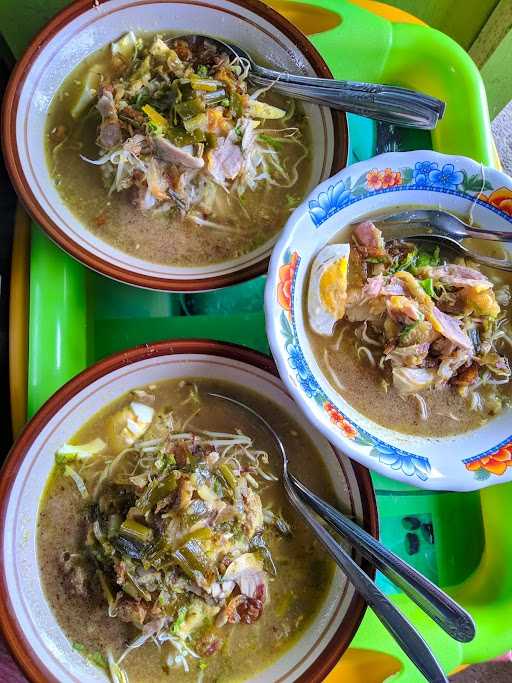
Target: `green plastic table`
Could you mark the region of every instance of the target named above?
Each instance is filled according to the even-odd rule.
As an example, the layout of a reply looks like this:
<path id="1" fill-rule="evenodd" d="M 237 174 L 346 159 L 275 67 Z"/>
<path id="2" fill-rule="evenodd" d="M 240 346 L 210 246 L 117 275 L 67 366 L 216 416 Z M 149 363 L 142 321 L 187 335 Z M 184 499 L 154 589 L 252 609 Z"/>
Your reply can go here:
<path id="1" fill-rule="evenodd" d="M 110 353 L 135 344 L 171 337 L 208 337 L 241 343 L 268 353 L 262 309 L 262 278 L 216 293 L 181 296 L 134 289 L 90 272 L 55 247 L 37 226 L 32 226 L 30 243 L 28 333 L 28 378 L 19 373 L 24 353 L 14 354 L 10 376 L 27 385 L 27 412 L 30 417 L 54 390 L 89 364 Z M 465 494 L 424 492 L 377 476 L 373 477 L 377 495 L 383 541 L 453 594 L 474 615 L 478 630 L 474 642 L 464 645 L 454 642 L 400 593 L 391 597 L 421 631 L 447 671 L 496 656 L 511 648 L 512 625 L 508 616 L 512 611 L 512 539 L 508 532 L 508 516 L 511 510 L 511 486 L 495 486 L 478 493 Z M 280 9 L 312 34 L 311 38 L 328 63 L 335 77 L 400 84 L 423 90 L 447 101 L 446 114 L 431 138 L 403 132 L 401 148 L 432 147 L 438 151 L 468 155 L 487 165 L 495 163 L 485 92 L 478 71 L 466 53 L 448 37 L 426 26 L 388 21 L 385 7 L 370 0 L 310 0 L 308 5 L 287 0 L 273 0 Z M 376 653 L 390 654 L 398 660 L 397 681 L 412 683 L 423 680 L 395 645 L 372 613 L 368 611 L 349 651 L 327 680 L 377 682 L 390 669 Z M 13 53 L 18 57 L 33 35 L 67 0 L 1 0 L 0 5 L 0 28 Z M 374 155 L 377 131 L 371 122 L 350 115 L 351 161 Z M 18 287 L 25 276 L 23 268 L 24 243 L 22 230 L 15 244 L 16 256 L 13 271 Z M 23 328 L 23 301 L 15 298 L 11 314 L 13 329 Z M 393 589 L 379 576 L 377 581 L 389 592 Z M 360 3 L 372 7 L 373 13 L 359 7 Z"/>

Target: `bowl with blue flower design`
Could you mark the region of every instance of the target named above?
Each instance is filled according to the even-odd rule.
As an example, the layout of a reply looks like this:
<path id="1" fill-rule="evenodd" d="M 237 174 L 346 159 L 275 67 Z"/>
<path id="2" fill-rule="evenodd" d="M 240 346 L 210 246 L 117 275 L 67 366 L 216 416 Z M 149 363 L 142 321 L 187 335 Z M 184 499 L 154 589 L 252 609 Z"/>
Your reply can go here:
<path id="1" fill-rule="evenodd" d="M 350 166 L 318 186 L 290 217 L 272 255 L 265 294 L 265 311 L 268 340 L 282 379 L 307 418 L 335 445 L 357 461 L 387 477 L 427 489 L 466 491 L 512 480 L 512 409 L 506 408 L 497 416 L 470 431 L 442 437 L 403 433 L 372 421 L 347 402 L 326 377 L 318 362 L 308 334 L 305 302 L 311 264 L 321 248 L 344 234 L 344 229 L 373 215 L 391 213 L 412 208 L 442 209 L 458 215 L 477 226 L 497 228 L 512 232 L 512 179 L 497 170 L 485 167 L 466 157 L 449 156 L 430 151 L 416 151 L 384 154 Z"/>

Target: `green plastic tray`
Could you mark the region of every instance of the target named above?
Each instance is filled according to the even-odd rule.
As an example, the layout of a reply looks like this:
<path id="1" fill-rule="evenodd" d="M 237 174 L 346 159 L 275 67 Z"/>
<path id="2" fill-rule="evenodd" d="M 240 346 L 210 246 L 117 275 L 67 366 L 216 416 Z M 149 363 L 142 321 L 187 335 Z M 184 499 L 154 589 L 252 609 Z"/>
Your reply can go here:
<path id="1" fill-rule="evenodd" d="M 61 385 L 92 362 L 111 353 L 136 344 L 168 338 L 201 337 L 237 342 L 268 353 L 262 308 L 263 278 L 214 293 L 179 296 L 134 289 L 87 270 L 53 245 L 35 224 L 32 229 L 30 276 L 28 408 L 29 417 Z M 478 628 L 477 638 L 469 645 L 456 644 L 400 594 L 392 597 L 424 635 L 448 672 L 463 663 L 478 662 L 506 651 L 512 642 L 512 626 L 506 612 L 512 608 L 512 574 L 507 565 L 512 558 L 508 529 L 510 487 L 500 487 L 473 494 L 454 494 L 423 491 L 374 475 L 383 541 L 444 587 L 455 586 L 449 590 L 474 614 Z M 486 98 L 478 71 L 465 52 L 445 35 L 423 26 L 394 24 L 345 0 L 310 0 L 309 5 L 341 14 L 342 21 L 337 27 L 311 37 L 325 58 L 335 77 L 401 84 L 429 92 L 447 101 L 446 115 L 432 136 L 403 132 L 400 149 L 432 147 L 442 152 L 469 155 L 487 165 L 494 161 Z M 31 0 L 22 11 L 14 0 L 3 0 L 0 7 L 0 24 L 6 39 L 17 56 L 44 20 L 67 3 L 63 0 Z M 421 680 L 370 611 L 366 614 L 352 646 L 391 654 L 399 659 L 403 668 L 397 679 L 409 683 Z M 376 129 L 371 122 L 350 115 L 350 161 L 367 158 L 375 153 Z M 304 12 L 304 4 L 280 2 L 281 8 Z M 378 581 L 388 592 L 392 588 L 379 576 Z M 311 25 L 316 11 L 310 7 Z"/>

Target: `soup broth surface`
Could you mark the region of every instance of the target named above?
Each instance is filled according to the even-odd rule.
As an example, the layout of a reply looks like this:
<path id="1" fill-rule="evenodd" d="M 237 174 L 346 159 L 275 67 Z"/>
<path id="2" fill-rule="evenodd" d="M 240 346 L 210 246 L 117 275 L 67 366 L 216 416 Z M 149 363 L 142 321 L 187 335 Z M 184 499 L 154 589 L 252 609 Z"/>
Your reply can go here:
<path id="1" fill-rule="evenodd" d="M 308 335 L 319 366 L 335 390 L 355 409 L 378 424 L 398 432 L 427 437 L 451 436 L 478 428 L 510 406 L 512 399 L 510 368 L 512 345 L 510 275 L 460 258 L 450 252 L 434 252 L 434 245 L 413 251 L 414 245 L 390 242 L 397 235 L 403 235 L 404 225 L 393 226 L 365 221 L 357 226 L 350 226 L 331 241 L 333 245 L 350 243 L 347 286 L 347 306 L 343 317 L 333 327 L 332 335 L 316 333 L 309 318 Z M 431 383 L 410 390 L 394 378 L 397 369 L 401 371 L 430 375 Z M 473 240 L 473 248 L 496 258 L 504 258 L 502 247 Z M 378 231 L 374 234 L 363 228 L 361 239 L 387 240 L 378 246 L 357 245 L 356 231 L 369 224 Z M 455 341 L 468 344 L 463 348 L 443 335 L 448 324 Z M 308 298 L 321 296 L 309 286 Z M 413 293 L 405 286 L 414 276 Z M 425 225 L 418 225 L 415 232 L 425 233 Z M 406 229 L 414 235 L 415 226 L 409 223 Z M 416 333 L 426 327 L 431 330 L 425 334 Z M 305 317 L 311 316 L 305 301 Z M 432 330 L 431 319 L 440 331 Z M 446 365 L 446 375 L 440 375 Z M 398 310 L 405 305 L 410 309 Z"/>
<path id="2" fill-rule="evenodd" d="M 72 117 L 73 105 L 78 101 L 91 74 L 101 74 L 101 83 L 120 82 L 113 72 L 111 47 L 107 46 L 84 60 L 62 84 L 50 105 L 46 130 L 47 162 L 62 200 L 72 212 L 91 232 L 123 252 L 150 262 L 181 267 L 204 266 L 239 258 L 265 244 L 280 231 L 293 208 L 299 204 L 308 189 L 311 171 L 309 124 L 301 106 L 269 90 L 258 98 L 287 111 L 286 118 L 272 119 L 253 118 L 254 129 L 251 140 L 242 133 L 250 114 L 230 115 L 229 92 L 223 100 L 225 116 L 232 116 L 232 120 L 221 119 L 224 130 L 216 130 L 210 122 L 206 141 L 197 144 L 213 146 L 202 154 L 206 165 L 197 172 L 180 165 L 157 160 L 159 179 L 166 189 L 147 190 L 143 180 L 127 189 L 112 189 L 113 171 L 119 170 L 120 163 L 112 170 L 110 163 L 95 165 L 84 159 L 97 160 L 112 150 L 97 146 L 101 119 L 94 100 L 78 116 Z M 146 135 L 151 122 L 144 110 L 146 97 L 142 88 L 140 103 L 130 101 L 130 107 L 118 111 L 124 135 Z M 229 138 L 231 155 L 222 171 L 206 171 L 210 166 L 209 155 L 217 154 L 224 140 Z M 181 130 L 180 121 L 163 105 L 158 115 L 169 117 L 167 130 Z M 238 159 L 242 148 L 244 163 L 249 169 L 249 144 L 262 152 L 252 152 L 251 170 L 237 169 Z M 138 128 L 129 128 L 131 119 L 122 114 L 128 110 L 144 122 Z M 157 34 L 137 36 L 148 50 Z M 173 37 L 167 33 L 161 37 L 168 43 Z M 140 166 L 134 166 L 134 173 L 141 173 Z M 128 176 L 118 186 L 131 182 Z M 161 100 L 150 100 L 156 108 Z M 189 144 L 181 149 L 193 150 L 193 145 Z M 162 137 L 167 141 L 170 133 L 166 132 Z M 232 132 L 240 129 L 238 137 Z M 201 191 L 202 200 L 196 200 Z"/>
<path id="3" fill-rule="evenodd" d="M 189 660 L 190 673 L 177 666 L 168 668 L 161 666 L 172 649 L 164 644 L 160 651 L 151 640 L 127 655 L 121 663 L 131 683 L 195 682 L 200 673 L 204 683 L 233 683 L 246 680 L 267 667 L 297 641 L 316 616 L 324 601 L 333 577 L 333 564 L 287 501 L 281 481 L 265 481 L 259 490 L 264 509 L 271 509 L 290 525 L 291 534 L 272 536 L 269 547 L 277 572 L 268 582 L 269 594 L 259 619 L 253 623 L 228 624 L 217 630 L 223 645 L 215 655 Z M 117 658 L 141 631 L 132 625 L 108 616 L 105 599 L 97 586 L 84 597 L 74 594 L 62 569 L 62 553 L 81 553 L 84 549 L 88 505 L 79 494 L 73 481 L 63 474 L 63 465 L 56 465 L 47 485 L 40 507 L 38 526 L 38 552 L 41 578 L 49 602 L 61 627 L 80 652 L 101 663 L 108 649 Z M 224 382 L 198 378 L 185 381 L 166 381 L 142 389 L 156 397 L 153 407 L 157 413 L 171 409 L 176 423 L 185 425 L 186 429 L 205 430 L 233 434 L 237 431 L 252 438 L 256 448 L 267 451 L 271 459 L 265 470 L 279 478 L 280 472 L 278 456 L 272 437 L 247 411 L 232 404 L 210 396 L 208 392 L 216 392 L 233 397 L 254 409 L 271 423 L 280 435 L 290 456 L 291 468 L 310 487 L 331 502 L 335 502 L 328 476 L 311 441 L 299 426 L 279 407 L 240 386 Z M 105 458 L 119 450 L 119 429 L 115 417 L 134 400 L 134 394 L 130 393 L 115 401 L 92 418 L 70 441 L 76 444 L 84 444 L 100 438 L 107 444 Z M 85 485 L 92 491 L 96 480 L 82 468 Z"/>

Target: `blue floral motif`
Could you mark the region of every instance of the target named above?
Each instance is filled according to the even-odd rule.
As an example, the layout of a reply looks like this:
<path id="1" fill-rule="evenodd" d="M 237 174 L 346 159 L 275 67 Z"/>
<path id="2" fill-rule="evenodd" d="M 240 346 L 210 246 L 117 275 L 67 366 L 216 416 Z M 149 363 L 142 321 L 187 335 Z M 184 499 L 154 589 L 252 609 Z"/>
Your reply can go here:
<path id="1" fill-rule="evenodd" d="M 422 480 L 426 480 L 430 472 L 430 465 L 427 459 L 397 449 L 375 437 L 359 427 L 355 427 L 351 421 L 335 406 L 337 413 L 358 431 L 354 440 L 359 445 L 371 448 L 370 454 L 393 469 L 401 469 L 404 474 L 411 476 L 415 475 Z M 281 333 L 284 337 L 288 358 L 289 367 L 294 371 L 295 378 L 306 397 L 313 400 L 319 405 L 323 406 L 329 400 L 312 373 L 300 346 L 294 320 L 294 310 L 292 305 L 290 321 L 283 310 L 281 314 Z M 292 301 L 297 271 L 295 271 L 292 283 Z"/>
<path id="2" fill-rule="evenodd" d="M 295 370 L 297 379 L 302 389 L 308 398 L 312 398 L 320 389 L 318 382 L 316 381 L 309 368 L 300 348 L 294 344 L 289 344 L 287 347 L 289 358 L 289 364 L 291 368 Z"/>
<path id="3" fill-rule="evenodd" d="M 427 186 L 429 181 L 428 182 L 429 173 L 434 170 L 438 169 L 437 163 L 433 162 L 426 161 L 416 162 L 413 174 L 413 179 L 416 186 L 423 187 Z"/>
<path id="4" fill-rule="evenodd" d="M 440 169 L 433 169 L 429 172 L 428 177 L 429 184 L 433 186 L 451 190 L 457 190 L 457 187 L 464 181 L 464 174 L 460 171 L 456 171 L 453 164 L 446 164 Z"/>
<path id="5" fill-rule="evenodd" d="M 344 205 L 349 201 L 351 194 L 350 190 L 346 188 L 344 181 L 340 181 L 334 185 L 330 186 L 326 192 L 321 192 L 316 200 L 310 200 L 309 205 L 309 210 L 312 221 L 317 226 L 321 225 L 327 218 L 337 212 Z"/>
<path id="6" fill-rule="evenodd" d="M 416 476 L 423 481 L 427 480 L 431 471 L 431 467 L 429 461 L 424 457 L 402 452 L 390 447 L 386 448 L 382 443 L 376 448 L 372 449 L 370 453 L 371 456 L 378 458 L 379 462 L 388 466 L 392 469 L 401 471 L 407 476 L 411 477 Z"/>
<path id="7" fill-rule="evenodd" d="M 397 170 L 401 175 L 401 181 L 398 187 L 368 189 L 367 179 L 368 170 L 355 179 L 347 178 L 328 187 L 327 191 L 319 193 L 315 199 L 309 201 L 308 207 L 312 222 L 317 227 L 349 204 L 383 192 L 435 188 L 435 192 L 455 193 L 461 197 L 478 200 L 478 196 L 482 191 L 482 180 L 480 174 L 470 176 L 450 163 L 444 164 L 439 168 L 439 163 L 424 160 Z M 406 477 L 416 477 L 422 481 L 428 480 L 431 475 L 431 465 L 427 458 L 399 449 L 368 432 L 359 425 L 355 425 L 333 404 L 338 414 L 358 431 L 352 442 L 362 448 L 368 449 L 370 455 L 384 465 Z M 325 409 L 326 402 L 330 401 L 312 373 L 300 346 L 296 327 L 293 303 L 293 293 L 297 272 L 296 268 L 292 282 L 292 301 L 291 310 L 281 311 L 281 333 L 288 356 L 288 362 L 297 383 L 306 397 Z M 482 469 L 474 474 L 480 478 L 491 475 Z M 486 181 L 485 189 L 491 191 L 495 189 L 490 182 Z M 292 255 L 287 251 L 284 260 L 285 264 L 289 262 Z M 498 211 L 494 206 L 487 206 L 491 209 Z M 486 454 L 479 454 L 477 459 Z"/>

